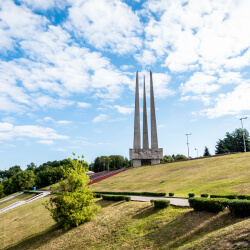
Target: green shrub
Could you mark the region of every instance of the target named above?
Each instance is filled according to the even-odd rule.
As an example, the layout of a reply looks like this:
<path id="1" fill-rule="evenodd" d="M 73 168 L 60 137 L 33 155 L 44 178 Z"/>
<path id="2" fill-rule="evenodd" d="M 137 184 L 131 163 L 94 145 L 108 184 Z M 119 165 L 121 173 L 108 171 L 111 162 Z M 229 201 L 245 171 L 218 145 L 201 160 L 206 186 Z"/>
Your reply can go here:
<path id="1" fill-rule="evenodd" d="M 97 198 L 102 198 L 102 194 L 96 193 L 94 193 L 94 197 Z"/>
<path id="2" fill-rule="evenodd" d="M 250 216 L 250 200 L 231 200 L 233 201 L 229 201 L 228 206 L 231 214 L 235 217 L 246 217 Z"/>
<path id="3" fill-rule="evenodd" d="M 30 190 L 25 190 L 22 192 L 26 193 L 37 194 L 41 194 L 43 192 L 37 192 Z"/>
<path id="4" fill-rule="evenodd" d="M 246 195 L 238 195 L 238 199 L 242 200 L 247 199 L 245 200 L 250 200 L 250 196 Z"/>
<path id="5" fill-rule="evenodd" d="M 119 201 L 124 201 L 126 196 L 122 195 L 102 195 L 103 200 Z"/>
<path id="6" fill-rule="evenodd" d="M 220 198 L 209 198 L 211 199 L 203 198 L 189 198 L 189 203 L 192 208 L 196 211 L 203 211 L 212 212 L 216 213 L 224 210 L 227 205 L 228 205 L 229 201 L 228 199 Z"/>
<path id="7" fill-rule="evenodd" d="M 174 193 L 169 193 L 169 196 L 172 197 L 174 196 Z"/>
<path id="8" fill-rule="evenodd" d="M 170 201 L 168 200 L 152 200 L 149 202 L 153 203 L 154 207 L 156 208 L 163 209 L 161 208 L 166 208 L 170 205 Z"/>
<path id="9" fill-rule="evenodd" d="M 210 195 L 207 194 L 201 194 L 201 197 L 206 198 Z"/>
<path id="10" fill-rule="evenodd" d="M 233 199 L 237 199 L 237 195 L 210 195 L 210 198 L 222 198 Z"/>
<path id="11" fill-rule="evenodd" d="M 125 201 L 130 202 L 131 201 L 131 197 L 127 196 L 125 197 Z"/>
<path id="12" fill-rule="evenodd" d="M 50 211 L 52 218 L 62 226 L 66 230 L 72 227 L 78 226 L 87 221 L 89 221 L 100 208 L 97 204 L 96 206 L 93 191 L 87 185 L 90 181 L 88 176 L 85 174 L 86 170 L 83 160 L 75 159 L 74 160 L 68 159 L 73 164 L 70 168 L 63 170 L 65 179 L 60 181 L 58 186 L 53 186 L 52 192 L 53 196 L 45 203 L 45 207 Z"/>
<path id="13" fill-rule="evenodd" d="M 95 193 L 106 194 L 124 195 L 137 195 L 141 196 L 139 195 L 144 196 L 164 196 L 167 194 L 165 193 L 149 192 L 122 192 L 106 191 L 95 191 Z"/>
<path id="14" fill-rule="evenodd" d="M 195 194 L 194 193 L 190 193 L 188 194 L 189 198 L 195 197 Z"/>

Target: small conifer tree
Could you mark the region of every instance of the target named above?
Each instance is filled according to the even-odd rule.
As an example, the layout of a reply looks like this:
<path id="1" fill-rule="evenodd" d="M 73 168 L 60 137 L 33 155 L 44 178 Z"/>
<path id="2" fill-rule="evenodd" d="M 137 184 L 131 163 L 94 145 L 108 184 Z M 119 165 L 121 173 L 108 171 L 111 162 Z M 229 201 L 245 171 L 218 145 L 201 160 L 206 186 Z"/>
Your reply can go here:
<path id="1" fill-rule="evenodd" d="M 53 197 L 44 205 L 51 213 L 51 215 L 55 221 L 59 223 L 64 229 L 68 229 L 75 226 L 78 226 L 83 223 L 90 220 L 93 216 L 100 208 L 99 206 L 95 205 L 95 199 L 92 191 L 87 185 L 90 181 L 88 176 L 84 173 L 88 170 L 85 168 L 86 164 L 83 160 L 83 155 L 82 160 L 74 159 L 73 160 L 69 159 L 73 166 L 62 170 L 64 171 L 64 178 L 60 181 L 58 186 L 53 186 L 52 190 Z"/>
<path id="2" fill-rule="evenodd" d="M 208 148 L 205 146 L 205 148 L 203 156 L 211 156 L 211 155 Z"/>

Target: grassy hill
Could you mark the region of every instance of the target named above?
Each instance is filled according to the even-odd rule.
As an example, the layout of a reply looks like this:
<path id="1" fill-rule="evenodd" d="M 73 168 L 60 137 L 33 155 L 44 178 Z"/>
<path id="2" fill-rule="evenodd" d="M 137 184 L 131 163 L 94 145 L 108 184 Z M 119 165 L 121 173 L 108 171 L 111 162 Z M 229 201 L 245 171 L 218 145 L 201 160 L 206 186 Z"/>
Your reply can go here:
<path id="1" fill-rule="evenodd" d="M 214 249 L 249 248 L 250 244 L 250 218 L 232 218 L 227 210 L 218 214 L 203 212 L 195 212 L 190 208 L 180 208 L 171 206 L 167 209 L 157 210 L 148 202 L 114 202 L 97 199 L 97 204 L 102 207 L 93 220 L 73 229 L 66 231 L 60 229 L 42 204 L 51 197 L 45 197 L 1 214 L 0 215 L 0 249 L 174 249 Z M 202 193 L 227 194 L 249 194 L 250 188 L 250 153 L 245 153 L 190 161 L 135 168 L 109 178 L 93 185 L 96 190 L 131 191 L 150 191 L 173 192 L 179 196 L 186 196 L 190 191 L 198 195 Z M 28 197 L 18 197 L 23 199 Z"/>
<path id="2" fill-rule="evenodd" d="M 135 168 L 109 178 L 92 185 L 98 191 L 141 191 L 170 192 L 174 192 L 176 196 L 187 196 L 187 194 L 193 192 L 197 195 L 204 193 L 215 194 L 250 194 L 250 153 L 243 153 L 239 154 L 230 155 L 180 162 Z"/>
<path id="3" fill-rule="evenodd" d="M 160 210 L 154 209 L 149 202 L 117 202 L 97 200 L 98 205 L 102 207 L 93 220 L 70 230 L 64 231 L 58 227 L 42 204 L 49 197 L 45 197 L 41 199 L 9 211 L 0 215 L 0 249 L 168 249 L 172 248 L 195 249 L 200 249 L 202 242 L 202 249 L 227 249 L 229 245 L 245 244 L 250 245 L 250 240 L 249 236 L 250 228 L 250 219 L 234 219 L 226 212 L 215 214 L 203 212 L 195 212 L 188 208 L 169 207 L 168 209 Z"/>

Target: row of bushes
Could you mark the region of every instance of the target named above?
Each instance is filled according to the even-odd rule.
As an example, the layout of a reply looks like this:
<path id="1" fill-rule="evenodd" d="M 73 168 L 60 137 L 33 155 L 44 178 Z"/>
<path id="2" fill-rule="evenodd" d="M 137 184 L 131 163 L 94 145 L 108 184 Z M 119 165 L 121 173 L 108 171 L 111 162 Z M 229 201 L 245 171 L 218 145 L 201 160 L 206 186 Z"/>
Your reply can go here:
<path id="1" fill-rule="evenodd" d="M 101 195 L 103 200 L 119 201 L 127 201 L 127 202 L 131 201 L 131 197 L 126 196 L 122 195 Z"/>
<path id="2" fill-rule="evenodd" d="M 216 213 L 222 211 L 227 207 L 229 208 L 231 214 L 236 217 L 245 217 L 250 216 L 250 200 L 239 200 L 233 199 L 235 200 L 231 200 L 224 198 L 212 198 L 208 199 L 204 198 L 190 198 L 189 201 L 190 206 L 196 211 L 201 211 L 214 212 Z"/>
<path id="3" fill-rule="evenodd" d="M 170 205 L 170 201 L 168 200 L 150 200 L 151 204 L 153 204 L 155 208 L 160 208 L 158 209 L 166 208 Z"/>
<path id="4" fill-rule="evenodd" d="M 26 193 L 35 194 L 41 194 L 43 192 L 37 192 L 30 190 L 25 190 L 22 192 Z"/>
<path id="5" fill-rule="evenodd" d="M 118 192 L 106 191 L 108 192 L 104 191 L 95 191 L 96 194 L 109 194 L 124 195 L 132 195 L 147 196 L 166 196 L 166 193 L 149 192 Z"/>
<path id="6" fill-rule="evenodd" d="M 166 193 L 150 192 L 123 192 L 105 191 L 95 191 L 96 194 L 107 194 L 124 195 L 131 195 L 148 196 L 166 196 Z M 211 198 L 219 198 L 236 199 L 245 199 L 250 200 L 250 196 L 248 195 L 210 195 L 210 199 Z M 209 194 L 201 194 L 201 197 L 205 198 L 209 198 Z M 195 194 L 193 193 L 189 193 L 188 196 L 190 198 L 195 197 Z M 171 192 L 169 193 L 169 197 L 174 197 L 175 193 Z"/>
<path id="7" fill-rule="evenodd" d="M 245 199 L 250 200 L 250 196 L 246 195 L 212 195 L 214 194 L 210 195 L 210 199 L 211 198 L 219 198 L 234 199 L 239 199 L 243 200 Z M 195 194 L 194 193 L 190 193 L 188 194 L 189 198 L 195 197 Z M 206 198 L 208 198 L 209 196 L 209 194 L 201 194 L 201 197 Z M 169 195 L 170 197 L 170 192 Z"/>

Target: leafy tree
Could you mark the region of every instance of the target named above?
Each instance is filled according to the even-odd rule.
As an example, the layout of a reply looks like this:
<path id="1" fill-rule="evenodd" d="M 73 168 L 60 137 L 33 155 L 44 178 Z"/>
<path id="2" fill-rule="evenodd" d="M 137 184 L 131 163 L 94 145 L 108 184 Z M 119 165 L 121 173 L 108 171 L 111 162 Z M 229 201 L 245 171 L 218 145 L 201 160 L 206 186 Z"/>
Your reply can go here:
<path id="1" fill-rule="evenodd" d="M 26 170 L 30 170 L 34 171 L 37 167 L 32 161 L 29 165 L 28 164 Z"/>
<path id="2" fill-rule="evenodd" d="M 188 159 L 185 155 L 179 154 L 177 154 L 175 158 L 175 160 L 184 160 Z"/>
<path id="3" fill-rule="evenodd" d="M 131 160 L 130 162 L 127 158 L 120 155 L 112 155 L 108 156 L 102 156 L 96 157 L 92 166 L 93 166 L 93 170 L 94 172 L 98 172 L 106 170 L 109 171 L 109 170 L 113 170 L 130 167 L 131 165 Z"/>
<path id="4" fill-rule="evenodd" d="M 243 132 L 242 129 L 236 129 L 231 133 L 227 132 L 225 138 L 223 139 L 219 139 L 216 144 L 215 149 L 216 147 L 215 153 L 218 154 L 233 152 L 244 152 Z M 245 139 L 246 147 L 246 151 L 250 151 L 250 140 L 248 131 L 245 128 L 244 130 Z"/>
<path id="5" fill-rule="evenodd" d="M 174 161 L 174 158 L 172 156 L 168 155 L 164 155 L 162 160 L 160 161 L 163 162 L 170 162 Z"/>
<path id="6" fill-rule="evenodd" d="M 35 175 L 33 171 L 31 170 L 27 170 L 25 171 L 19 172 L 15 175 L 12 178 L 12 182 L 15 190 L 20 191 L 25 189 L 32 188 L 34 186 L 35 182 Z"/>
<path id="7" fill-rule="evenodd" d="M 93 216 L 93 215 L 101 208 L 95 205 L 95 200 L 93 195 L 93 191 L 87 185 L 90 180 L 88 176 L 84 173 L 87 171 L 83 159 L 80 161 L 76 159 L 71 160 L 73 168 L 63 169 L 65 179 L 60 181 L 59 186 L 53 188 L 53 193 L 56 197 L 52 197 L 46 204 L 46 208 L 50 211 L 52 216 L 54 220 L 60 224 L 64 229 L 68 229 L 75 226 L 78 226 L 83 223 L 90 220 Z"/>
<path id="8" fill-rule="evenodd" d="M 3 186 L 3 191 L 5 195 L 8 195 L 13 193 L 17 190 L 14 190 L 14 187 L 12 182 L 12 178 L 8 179 L 4 179 L 2 182 Z"/>
<path id="9" fill-rule="evenodd" d="M 205 146 L 205 148 L 203 156 L 211 156 L 211 155 L 208 148 Z"/>
<path id="10" fill-rule="evenodd" d="M 5 196 L 4 191 L 4 187 L 1 181 L 0 183 L 0 199 L 4 197 Z"/>
<path id="11" fill-rule="evenodd" d="M 174 160 L 175 162 L 176 158 L 174 154 L 173 153 L 172 157 Z"/>

